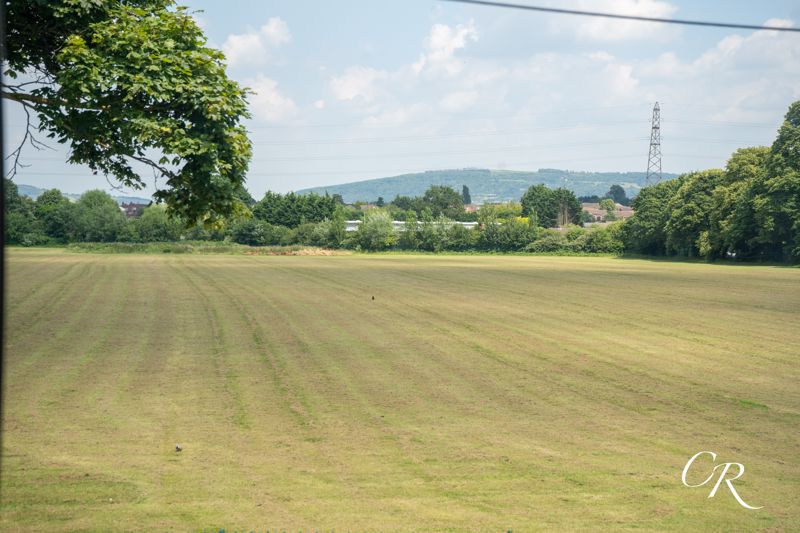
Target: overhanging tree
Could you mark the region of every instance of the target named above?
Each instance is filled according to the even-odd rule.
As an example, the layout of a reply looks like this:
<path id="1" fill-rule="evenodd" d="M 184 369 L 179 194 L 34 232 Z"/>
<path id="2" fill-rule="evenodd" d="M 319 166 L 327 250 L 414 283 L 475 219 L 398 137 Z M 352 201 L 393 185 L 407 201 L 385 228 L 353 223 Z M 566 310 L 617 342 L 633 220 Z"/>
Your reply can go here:
<path id="1" fill-rule="evenodd" d="M 167 203 L 169 212 L 190 221 L 211 220 L 240 211 L 244 206 L 237 194 L 243 184 L 251 154 L 251 145 L 241 120 L 247 116 L 246 90 L 226 76 L 223 53 L 205 46 L 206 38 L 186 10 L 170 0 L 11 0 L 7 4 L 6 78 L 1 97 L 21 103 L 29 118 L 25 139 L 31 143 L 31 115 L 38 116 L 38 129 L 70 147 L 69 162 L 87 164 L 92 170 L 112 177 L 125 186 L 140 188 L 145 184 L 136 167 L 137 163 L 151 168 L 156 178 L 156 199 Z M 21 145 L 13 156 L 12 173 L 19 161 Z"/>

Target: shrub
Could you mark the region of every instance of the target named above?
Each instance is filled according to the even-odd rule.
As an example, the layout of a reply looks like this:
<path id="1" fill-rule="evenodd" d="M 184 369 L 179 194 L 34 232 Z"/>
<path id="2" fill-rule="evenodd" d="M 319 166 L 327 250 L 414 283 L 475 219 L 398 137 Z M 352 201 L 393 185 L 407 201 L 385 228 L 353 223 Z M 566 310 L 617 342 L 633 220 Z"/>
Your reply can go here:
<path id="1" fill-rule="evenodd" d="M 375 209 L 369 211 L 365 214 L 364 221 L 359 227 L 352 239 L 353 245 L 358 248 L 371 251 L 384 250 L 394 245 L 397 240 L 397 235 L 395 234 L 391 219 L 385 211 Z"/>
<path id="2" fill-rule="evenodd" d="M 453 224 L 447 231 L 447 243 L 447 250 L 462 251 L 473 249 L 476 243 L 477 230 L 471 230 L 466 228 L 460 224 Z"/>
<path id="3" fill-rule="evenodd" d="M 567 240 L 565 235 L 556 230 L 546 229 L 541 231 L 537 239 L 525 248 L 526 251 L 541 253 L 544 252 L 554 252 L 561 251 L 566 248 Z"/>
<path id="4" fill-rule="evenodd" d="M 622 237 L 622 223 L 616 223 L 603 227 L 595 228 L 586 235 L 585 251 L 596 253 L 622 253 L 624 249 L 624 245 Z"/>
<path id="5" fill-rule="evenodd" d="M 266 222 L 252 218 L 238 220 L 232 224 L 229 230 L 229 235 L 234 242 L 254 246 L 259 246 L 280 244 L 287 236 L 289 232 L 288 228 L 280 226 L 274 226 Z"/>

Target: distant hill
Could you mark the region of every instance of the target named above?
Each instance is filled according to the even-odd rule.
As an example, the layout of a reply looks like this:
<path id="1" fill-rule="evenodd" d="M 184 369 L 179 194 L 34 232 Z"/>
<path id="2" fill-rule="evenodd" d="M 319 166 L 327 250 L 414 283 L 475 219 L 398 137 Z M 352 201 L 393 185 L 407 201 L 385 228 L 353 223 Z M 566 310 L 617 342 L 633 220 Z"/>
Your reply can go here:
<path id="1" fill-rule="evenodd" d="M 23 184 L 17 184 L 18 193 L 35 199 L 48 189 L 39 188 L 39 187 Z M 147 198 L 130 196 L 117 196 L 111 195 L 119 204 L 125 203 L 148 204 L 153 200 Z M 66 197 L 74 201 L 78 200 L 82 194 L 64 193 L 62 190 L 62 194 Z"/>
<path id="2" fill-rule="evenodd" d="M 461 169 L 430 171 L 299 190 L 298 193 L 341 194 L 345 202 L 373 201 L 382 196 L 388 202 L 397 195 L 420 196 L 430 185 L 447 185 L 460 192 L 463 184 L 468 186 L 474 203 L 501 202 L 519 199 L 531 185 L 542 184 L 552 188 L 563 187 L 573 190 L 578 196 L 603 195 L 613 183 L 623 187 L 629 197 L 635 196 L 645 183 L 645 172 L 582 172 L 554 169 L 540 169 L 536 171 L 511 171 L 467 168 Z M 664 174 L 664 179 L 674 179 L 677 174 Z"/>

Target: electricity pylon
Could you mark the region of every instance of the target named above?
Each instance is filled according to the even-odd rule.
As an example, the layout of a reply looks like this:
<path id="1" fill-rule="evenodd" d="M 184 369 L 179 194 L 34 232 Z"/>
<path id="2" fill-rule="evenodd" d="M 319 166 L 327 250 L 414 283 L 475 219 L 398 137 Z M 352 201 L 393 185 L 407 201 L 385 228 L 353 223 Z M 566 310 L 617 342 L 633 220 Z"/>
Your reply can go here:
<path id="1" fill-rule="evenodd" d="M 658 102 L 654 104 L 651 126 L 650 144 L 646 180 L 646 186 L 654 185 L 660 182 L 662 175 L 661 141 L 660 120 L 660 107 Z"/>

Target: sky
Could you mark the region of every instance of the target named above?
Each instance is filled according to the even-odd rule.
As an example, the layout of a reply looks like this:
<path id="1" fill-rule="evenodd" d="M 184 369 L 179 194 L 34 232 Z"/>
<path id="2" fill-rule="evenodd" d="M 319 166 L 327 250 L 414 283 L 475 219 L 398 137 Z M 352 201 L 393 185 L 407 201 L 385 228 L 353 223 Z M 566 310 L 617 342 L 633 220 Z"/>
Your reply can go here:
<path id="1" fill-rule="evenodd" d="M 678 173 L 722 166 L 735 148 L 771 144 L 789 104 L 800 98 L 800 34 L 682 26 L 519 11 L 430 0 L 228 0 L 185 0 L 212 46 L 226 53 L 229 76 L 253 90 L 249 99 L 253 119 L 246 121 L 254 151 L 246 186 L 257 199 L 268 190 L 280 192 L 427 170 L 473 167 L 518 170 L 545 168 L 593 171 L 646 171 L 653 103 L 661 106 L 663 171 Z M 518 3 L 659 17 L 792 26 L 800 23 L 800 3 L 793 0 L 679 0 L 522 0 Z M 68 147 L 57 145 L 52 152 L 26 148 L 15 182 L 76 193 L 95 188 L 111 191 L 109 180 L 83 166 L 65 164 Z M 6 101 L 7 150 L 21 138 L 25 116 L 15 103 Z M 155 190 L 151 175 L 142 173 L 147 185 L 141 192 L 126 188 L 121 191 L 145 197 Z"/>

